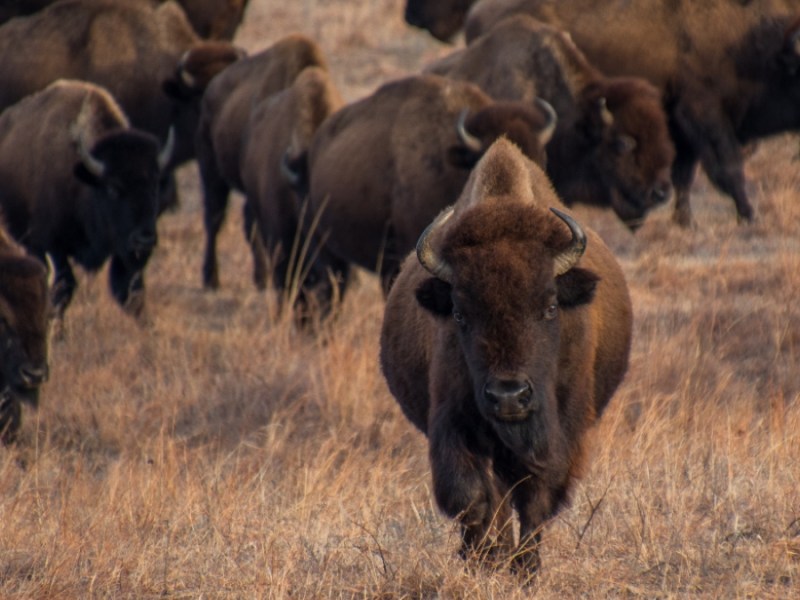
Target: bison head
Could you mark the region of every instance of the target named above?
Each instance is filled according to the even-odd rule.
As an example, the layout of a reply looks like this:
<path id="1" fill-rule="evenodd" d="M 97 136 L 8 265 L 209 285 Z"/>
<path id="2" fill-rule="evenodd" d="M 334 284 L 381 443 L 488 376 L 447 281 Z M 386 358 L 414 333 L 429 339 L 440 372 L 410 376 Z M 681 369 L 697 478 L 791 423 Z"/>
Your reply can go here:
<path id="1" fill-rule="evenodd" d="M 555 111 L 546 101 L 537 98 L 535 108 L 524 102 L 497 102 L 472 113 L 467 109 L 462 110 L 457 123 L 457 131 L 461 144 L 450 148 L 448 158 L 450 163 L 456 167 L 469 169 L 473 168 L 486 150 L 498 137 L 504 136 L 517 145 L 527 157 L 543 167 L 546 163 L 545 147 L 552 137 L 555 130 L 557 119 Z"/>
<path id="2" fill-rule="evenodd" d="M 428 30 L 437 39 L 444 42 L 449 42 L 463 26 L 465 21 L 468 10 L 475 0 L 407 0 L 404 16 L 405 20 L 408 24 Z"/>
<path id="3" fill-rule="evenodd" d="M 671 167 L 675 154 L 660 96 L 654 87 L 642 80 L 630 78 L 611 78 L 607 84 L 589 85 L 583 94 L 583 129 L 594 148 L 593 153 L 598 178 L 602 183 L 602 190 L 592 189 L 591 194 L 609 194 L 602 204 L 609 204 L 621 220 L 633 229 L 638 227 L 649 210 L 668 201 L 672 195 Z M 596 203 L 598 198 L 587 200 Z"/>
<path id="4" fill-rule="evenodd" d="M 563 314 L 591 301 L 598 278 L 594 273 L 576 266 L 586 247 L 586 238 L 580 226 L 570 216 L 556 209 L 547 210 L 531 191 L 530 174 L 518 152 L 509 159 L 508 144 L 500 142 L 500 149 L 487 155 L 476 168 L 471 184 L 457 206 L 442 213 L 421 235 L 417 249 L 420 264 L 433 275 L 417 289 L 417 301 L 444 323 L 458 345 L 460 360 L 469 373 L 474 401 L 482 418 L 489 424 L 503 444 L 532 467 L 547 457 L 558 431 L 558 392 L 557 379 L 561 340 L 564 335 Z M 545 202 L 555 197 L 548 190 Z M 549 185 L 542 174 L 539 183 Z"/>
<path id="5" fill-rule="evenodd" d="M 47 379 L 48 373 L 49 284 L 45 267 L 36 258 L 4 253 L 0 258 L 0 438 L 5 443 L 12 441 L 20 423 L 20 401 L 37 405 L 40 385 Z"/>
<path id="6" fill-rule="evenodd" d="M 154 136 L 135 130 L 119 129 L 99 137 L 90 150 L 82 137 L 79 143 L 80 162 L 75 165 L 75 175 L 91 188 L 93 197 L 90 217 L 93 254 L 103 261 L 110 253 L 114 259 L 112 266 L 112 291 L 116 299 L 124 306 L 137 276 L 143 269 L 157 241 L 156 220 L 159 211 L 161 173 L 169 162 L 174 138 L 171 134 L 163 149 L 159 149 L 158 141 Z M 99 264 L 86 266 L 99 268 Z"/>

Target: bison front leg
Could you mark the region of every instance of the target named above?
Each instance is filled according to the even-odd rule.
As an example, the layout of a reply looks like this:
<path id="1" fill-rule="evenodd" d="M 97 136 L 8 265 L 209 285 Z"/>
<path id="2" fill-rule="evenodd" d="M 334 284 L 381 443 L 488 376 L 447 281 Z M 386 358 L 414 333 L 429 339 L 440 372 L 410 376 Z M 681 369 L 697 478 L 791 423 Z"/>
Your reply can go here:
<path id="1" fill-rule="evenodd" d="M 448 427 L 432 428 L 430 435 L 430 454 L 434 491 L 438 506 L 448 516 L 458 520 L 461 528 L 462 544 L 459 554 L 466 559 L 475 558 L 482 563 L 490 563 L 513 536 L 510 522 L 511 512 L 496 486 L 489 459 L 470 452 L 459 433 Z M 494 530 L 500 532 L 496 538 L 493 534 Z"/>
<path id="2" fill-rule="evenodd" d="M 541 563 L 539 548 L 542 536 L 542 530 L 546 522 L 565 501 L 567 492 L 566 485 L 559 485 L 554 489 L 535 477 L 531 477 L 518 484 L 514 489 L 514 502 L 518 510 L 520 522 L 520 542 L 513 560 L 513 569 L 525 577 L 537 573 Z"/>
<path id="3" fill-rule="evenodd" d="M 50 253 L 50 257 L 52 261 L 55 273 L 53 285 L 51 291 L 51 301 L 53 308 L 54 316 L 59 322 L 63 322 L 63 315 L 71 301 L 77 286 L 77 282 L 68 259 L 65 255 L 57 253 Z M 42 259 L 44 262 L 44 255 Z"/>
<path id="4" fill-rule="evenodd" d="M 109 281 L 112 294 L 117 302 L 122 306 L 125 311 L 135 317 L 140 317 L 144 309 L 144 285 L 142 268 L 132 268 L 117 256 L 112 256 L 109 274 Z"/>
<path id="5" fill-rule="evenodd" d="M 253 280 L 257 289 L 262 291 L 266 289 L 268 269 L 266 254 L 266 249 L 252 204 L 251 204 L 249 197 L 245 202 L 243 210 L 245 236 L 250 246 L 253 259 Z"/>

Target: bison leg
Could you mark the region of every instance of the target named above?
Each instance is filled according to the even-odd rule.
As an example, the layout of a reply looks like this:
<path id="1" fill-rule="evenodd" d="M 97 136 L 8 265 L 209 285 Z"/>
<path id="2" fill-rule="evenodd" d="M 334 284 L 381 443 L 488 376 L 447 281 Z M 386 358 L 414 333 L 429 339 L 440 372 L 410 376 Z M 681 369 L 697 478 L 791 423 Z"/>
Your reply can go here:
<path id="1" fill-rule="evenodd" d="M 140 317 L 144 308 L 144 288 L 143 273 L 141 268 L 130 268 L 120 257 L 112 256 L 109 274 L 109 280 L 111 291 L 115 299 L 123 308 L 127 312 L 135 317 Z"/>
<path id="2" fill-rule="evenodd" d="M 265 246 L 252 206 L 248 199 L 244 205 L 243 209 L 245 238 L 248 240 L 253 258 L 253 280 L 256 288 L 263 291 L 266 287 L 267 273 L 268 271 Z"/>
<path id="3" fill-rule="evenodd" d="M 7 445 L 12 444 L 16 439 L 17 433 L 21 424 L 21 408 L 19 400 L 11 393 L 6 391 L 0 391 L 0 443 Z"/>
<path id="4" fill-rule="evenodd" d="M 71 301 L 75 290 L 77 286 L 77 282 L 68 259 L 65 255 L 50 253 L 51 258 L 55 272 L 54 282 L 51 292 L 51 299 L 54 310 L 54 317 L 59 320 L 63 319 L 64 312 Z"/>
<path id="5" fill-rule="evenodd" d="M 220 288 L 216 250 L 216 240 L 225 218 L 230 188 L 217 171 L 215 166 L 207 165 L 209 161 L 198 159 L 202 179 L 204 210 L 204 223 L 206 235 L 206 245 L 202 270 L 204 287 L 212 289 Z"/>
<path id="6" fill-rule="evenodd" d="M 528 477 L 513 488 L 514 502 L 518 510 L 520 521 L 520 543 L 514 557 L 514 570 L 525 576 L 534 574 L 540 568 L 540 560 L 539 547 L 541 540 L 542 529 L 545 523 L 566 500 L 567 484 L 556 485 L 554 490 L 536 477 Z"/>
<path id="7" fill-rule="evenodd" d="M 458 520 L 461 527 L 462 545 L 459 554 L 464 558 L 476 558 L 483 563 L 489 562 L 499 549 L 499 544 L 491 536 L 496 517 L 507 520 L 497 526 L 501 531 L 508 531 L 508 512 L 496 487 L 488 458 L 475 455 L 467 449 L 464 439 L 455 431 L 455 427 L 434 427 L 430 431 L 430 454 L 434 491 L 438 506 L 447 515 Z"/>

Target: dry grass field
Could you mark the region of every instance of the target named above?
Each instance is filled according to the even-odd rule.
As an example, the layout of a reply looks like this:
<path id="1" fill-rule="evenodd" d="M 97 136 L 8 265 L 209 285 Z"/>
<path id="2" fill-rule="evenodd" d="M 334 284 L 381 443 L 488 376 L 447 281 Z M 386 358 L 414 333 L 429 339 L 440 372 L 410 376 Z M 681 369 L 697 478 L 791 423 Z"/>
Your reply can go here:
<path id="1" fill-rule="evenodd" d="M 455 524 L 439 513 L 432 498 L 425 440 L 403 417 L 386 388 L 376 360 L 383 303 L 376 277 L 362 272 L 341 306 L 341 317 L 315 335 L 300 332 L 278 314 L 275 296 L 257 292 L 251 282 L 251 259 L 241 231 L 241 198 L 235 197 L 220 242 L 222 289 L 213 293 L 201 289 L 202 214 L 195 167 L 181 171 L 182 207 L 160 219 L 160 243 L 147 271 L 148 320 L 141 326 L 122 313 L 109 297 L 105 271 L 92 278 L 79 271 L 79 291 L 67 315 L 65 336 L 51 345 L 51 373 L 37 413 L 26 409 L 20 443 L 0 452 L 0 598 L 590 598 L 800 598 L 800 165 L 797 139 L 789 136 L 762 143 L 747 164 L 749 188 L 759 219 L 751 226 L 737 226 L 733 202 L 718 195 L 701 175 L 695 185 L 695 229 L 681 231 L 670 222 L 671 205 L 656 212 L 634 237 L 607 212 L 578 208 L 582 222 L 597 229 L 618 256 L 628 278 L 636 311 L 631 370 L 595 433 L 588 475 L 577 484 L 571 507 L 556 517 L 544 533 L 542 573 L 526 588 L 506 572 L 469 571 L 456 555 L 459 539 Z M 306 32 L 322 43 L 346 99 L 354 100 L 388 79 L 408 73 L 449 50 L 402 23 L 402 0 L 253 0 L 236 41 L 253 52 L 291 31 Z"/>

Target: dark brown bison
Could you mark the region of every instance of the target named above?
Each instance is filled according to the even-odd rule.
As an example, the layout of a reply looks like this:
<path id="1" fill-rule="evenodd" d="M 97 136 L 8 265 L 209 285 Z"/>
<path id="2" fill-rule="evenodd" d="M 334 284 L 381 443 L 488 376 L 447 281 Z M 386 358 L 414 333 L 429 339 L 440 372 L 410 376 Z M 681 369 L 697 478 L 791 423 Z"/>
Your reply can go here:
<path id="1" fill-rule="evenodd" d="M 99 270 L 110 256 L 110 287 L 115 299 L 132 314 L 139 315 L 144 305 L 143 271 L 157 239 L 156 222 L 160 173 L 169 161 L 169 144 L 161 151 L 156 136 L 131 128 L 122 110 L 106 90 L 87 82 L 60 80 L 5 110 L 0 116 L 0 205 L 10 234 L 33 254 L 43 260 L 46 254 L 52 259 L 55 271 L 53 302 L 57 316 L 63 315 L 77 285 L 70 263 L 70 258 L 89 271 Z"/>
<path id="2" fill-rule="evenodd" d="M 48 379 L 49 285 L 47 272 L 42 262 L 28 255 L 7 236 L 0 223 L 0 443 L 13 443 L 21 423 L 21 402 L 37 406 L 40 386 Z"/>
<path id="3" fill-rule="evenodd" d="M 543 524 L 566 503 L 575 478 L 583 471 L 586 432 L 598 420 L 627 370 L 633 315 L 624 276 L 614 257 L 595 233 L 583 230 L 564 210 L 544 173 L 508 142 L 500 139 L 481 158 L 456 205 L 442 212 L 419 238 L 416 255 L 407 258 L 387 300 L 380 342 L 380 363 L 390 389 L 408 419 L 427 436 L 435 499 L 443 512 L 461 523 L 463 555 L 483 559 L 512 557 L 513 566 L 527 576 L 539 566 L 538 546 Z M 515 549 L 511 523 L 513 508 L 519 514 L 520 540 Z"/>
<path id="4" fill-rule="evenodd" d="M 206 237 L 206 246 L 202 270 L 204 287 L 216 288 L 220 285 L 216 251 L 216 239 L 225 217 L 230 189 L 245 191 L 242 179 L 242 153 L 250 135 L 251 112 L 255 104 L 290 86 L 301 71 L 310 66 L 327 68 L 327 63 L 319 46 L 312 40 L 302 34 L 290 34 L 266 49 L 229 67 L 209 84 L 203 97 L 196 142 L 198 163 L 202 180 Z M 254 226 L 253 214 L 249 201 L 245 205 L 245 236 L 252 243 L 254 263 L 254 281 L 259 288 L 265 288 L 267 275 L 263 244 L 258 231 Z M 280 152 L 287 150 L 285 144 Z M 262 137 L 261 142 L 269 141 Z"/>
<path id="5" fill-rule="evenodd" d="M 426 70 L 450 77 L 472 81 L 497 100 L 515 100 L 531 102 L 538 96 L 554 106 L 559 122 L 547 149 L 547 172 L 559 195 L 568 204 L 578 202 L 610 207 L 629 226 L 636 227 L 651 208 L 668 200 L 671 194 L 670 168 L 675 155 L 659 91 L 644 79 L 629 77 L 605 77 L 590 64 L 565 33 L 525 15 L 515 15 L 498 24 L 467 47 L 430 65 Z"/>
<path id="6" fill-rule="evenodd" d="M 460 30 L 464 24 L 469 9 L 476 0 L 407 0 L 405 5 L 404 18 L 408 24 L 427 30 L 437 39 L 444 42 L 449 42 Z"/>
<path id="7" fill-rule="evenodd" d="M 155 7 L 145 2 L 105 0 L 61 0 L 45 9 L 28 17 L 13 19 L 0 27 L 0 111 L 60 78 L 86 80 L 105 87 L 123 108 L 134 127 L 152 133 L 164 142 L 170 129 L 175 130 L 175 146 L 169 169 L 195 157 L 194 139 L 199 113 L 199 93 L 170 96 L 163 90 L 179 88 L 181 80 L 176 81 L 176 70 L 187 50 L 204 47 L 215 49 L 227 60 L 206 62 L 221 68 L 243 54 L 225 42 L 204 42 L 195 33 L 180 6 L 171 1 Z"/>
<path id="8" fill-rule="evenodd" d="M 342 106 L 343 102 L 326 69 L 320 66 L 309 66 L 302 70 L 292 84 L 284 90 L 255 102 L 251 110 L 241 151 L 241 178 L 247 203 L 263 245 L 254 244 L 254 254 L 263 248 L 270 259 L 273 285 L 297 310 L 297 316 L 304 320 L 314 314 L 325 316 L 331 308 L 330 300 L 337 294 L 333 286 L 345 286 L 349 268 L 347 263 L 329 255 L 325 248 L 313 234 L 313 224 L 302 203 L 306 193 L 298 189 L 298 180 L 306 181 L 305 173 L 290 170 L 294 165 L 303 164 L 314 133 L 326 118 Z M 306 240 L 301 234 L 304 230 L 312 233 Z"/>
<path id="9" fill-rule="evenodd" d="M 185 12 L 189 21 L 199 36 L 208 39 L 217 39 L 232 40 L 237 29 L 243 19 L 248 0 L 177 0 Z M 30 15 L 43 9 L 59 0 L 5 0 L 0 7 L 0 24 L 14 17 Z M 132 2 L 139 2 L 153 6 L 169 0 L 114 0 L 118 3 L 125 1 Z"/>
<path id="10" fill-rule="evenodd" d="M 638 76 L 649 79 L 661 92 L 677 154 L 671 174 L 676 193 L 675 220 L 684 226 L 692 222 L 689 191 L 699 161 L 713 183 L 723 192 L 732 197 L 740 220 L 750 221 L 754 213 L 747 196 L 743 168 L 742 145 L 767 136 L 800 127 L 800 78 L 796 75 L 800 59 L 796 18 L 800 10 L 800 0 L 755 0 L 747 3 L 731 0 L 652 2 L 648 0 L 481 0 L 472 7 L 466 26 L 467 39 L 472 40 L 508 15 L 523 12 L 568 31 L 589 60 L 605 74 Z"/>
<path id="11" fill-rule="evenodd" d="M 555 127 L 555 115 L 549 105 L 494 101 L 474 84 L 428 74 L 408 77 L 385 84 L 369 96 L 342 108 L 323 122 L 315 135 L 308 153 L 309 191 L 309 209 L 319 220 L 318 231 L 325 239 L 328 250 L 343 260 L 380 273 L 386 290 L 395 275 L 402 259 L 414 245 L 422 230 L 441 209 L 455 201 L 467 180 L 470 170 L 492 142 L 504 135 L 517 144 L 528 157 L 545 164 L 544 148 Z"/>

